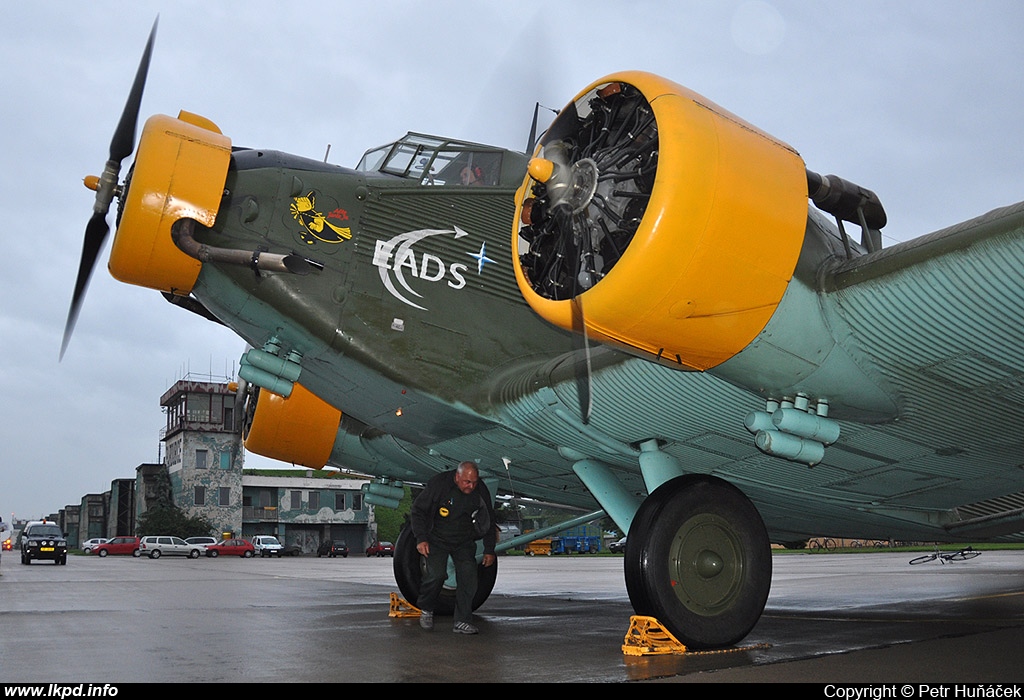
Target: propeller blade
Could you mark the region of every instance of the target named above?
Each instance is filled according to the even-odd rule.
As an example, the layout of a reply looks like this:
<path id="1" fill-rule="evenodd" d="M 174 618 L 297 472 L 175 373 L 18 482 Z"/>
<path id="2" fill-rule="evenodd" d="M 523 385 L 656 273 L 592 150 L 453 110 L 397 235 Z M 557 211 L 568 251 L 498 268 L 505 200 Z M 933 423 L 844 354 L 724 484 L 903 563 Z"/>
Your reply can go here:
<path id="1" fill-rule="evenodd" d="M 589 424 L 592 408 L 591 376 L 592 372 L 591 355 L 590 347 L 583 310 L 582 300 L 578 295 L 571 299 L 570 305 L 572 320 L 574 342 L 577 350 L 581 350 L 582 358 L 577 357 L 574 367 L 581 418 L 584 425 Z"/>
<path id="2" fill-rule="evenodd" d="M 134 152 L 136 127 L 158 23 L 158 17 L 152 27 L 127 100 L 111 141 L 109 156 L 102 176 L 96 180 L 96 195 L 92 216 L 87 224 L 78 274 L 66 323 L 59 358 L 63 358 L 76 322 L 90 277 L 109 232 L 106 216 L 113 197 L 117 194 L 121 161 Z"/>
<path id="3" fill-rule="evenodd" d="M 110 160 L 120 162 L 134 151 L 136 127 L 156 33 L 159 17 L 154 22 L 130 92 L 119 122 L 113 136 L 110 147 Z"/>
<path id="4" fill-rule="evenodd" d="M 539 102 L 535 102 L 535 106 L 532 124 L 528 140 L 528 144 L 525 153 L 528 155 L 532 155 L 535 149 L 537 140 L 537 127 L 540 104 Z"/>
<path id="5" fill-rule="evenodd" d="M 60 354 L 61 360 L 67 347 L 77 319 L 86 288 L 96 261 L 109 232 L 105 212 L 95 212 L 88 223 L 85 234 L 81 259 L 71 304 L 66 322 Z"/>
<path id="6" fill-rule="evenodd" d="M 551 112 L 557 116 L 560 111 L 540 104 L 539 102 L 535 102 L 533 117 L 527 148 L 525 152 L 528 155 L 533 155 L 537 145 L 538 140 L 544 133 L 538 134 L 539 122 L 539 110 L 542 108 Z"/>

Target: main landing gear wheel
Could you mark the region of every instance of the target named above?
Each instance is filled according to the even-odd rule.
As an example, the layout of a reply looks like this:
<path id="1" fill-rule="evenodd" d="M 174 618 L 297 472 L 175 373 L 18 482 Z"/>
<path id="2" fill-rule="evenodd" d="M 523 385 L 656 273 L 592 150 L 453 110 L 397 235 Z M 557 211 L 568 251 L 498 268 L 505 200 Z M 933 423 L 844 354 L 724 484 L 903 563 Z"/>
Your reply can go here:
<path id="1" fill-rule="evenodd" d="M 657 618 L 679 641 L 691 648 L 714 648 L 732 645 L 744 638 L 757 622 L 765 606 L 771 583 L 771 552 L 767 532 L 755 507 L 741 491 L 724 480 L 704 475 L 688 475 L 675 478 L 655 490 L 642 504 L 631 524 L 625 558 L 625 576 L 628 595 L 636 613 Z"/>
<path id="2" fill-rule="evenodd" d="M 394 560 L 393 565 L 396 581 L 403 596 L 411 605 L 417 605 L 421 581 L 425 570 L 426 559 L 420 555 L 416 548 L 416 540 L 409 526 L 405 526 L 401 532 L 395 544 Z M 491 567 L 484 567 L 482 563 L 478 564 L 478 588 L 471 607 L 476 610 L 486 601 L 493 589 L 497 575 L 497 558 Z M 455 607 L 455 591 L 444 587 L 439 597 L 435 614 L 444 616 L 453 615 Z"/>

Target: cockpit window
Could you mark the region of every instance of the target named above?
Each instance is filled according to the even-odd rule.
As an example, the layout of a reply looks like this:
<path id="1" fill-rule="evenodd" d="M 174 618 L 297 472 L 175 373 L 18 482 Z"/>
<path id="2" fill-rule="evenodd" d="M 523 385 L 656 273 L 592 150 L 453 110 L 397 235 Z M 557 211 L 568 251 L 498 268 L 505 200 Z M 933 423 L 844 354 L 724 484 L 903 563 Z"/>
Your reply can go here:
<path id="1" fill-rule="evenodd" d="M 365 153 L 356 168 L 356 170 L 364 172 L 373 172 L 378 171 L 391 150 L 391 145 L 387 145 L 382 147 L 370 150 Z"/>
<path id="2" fill-rule="evenodd" d="M 421 185 L 432 186 L 495 186 L 500 184 L 503 152 L 477 145 L 411 133 L 393 144 L 366 151 L 356 169 L 365 172 L 381 172 L 416 181 Z"/>

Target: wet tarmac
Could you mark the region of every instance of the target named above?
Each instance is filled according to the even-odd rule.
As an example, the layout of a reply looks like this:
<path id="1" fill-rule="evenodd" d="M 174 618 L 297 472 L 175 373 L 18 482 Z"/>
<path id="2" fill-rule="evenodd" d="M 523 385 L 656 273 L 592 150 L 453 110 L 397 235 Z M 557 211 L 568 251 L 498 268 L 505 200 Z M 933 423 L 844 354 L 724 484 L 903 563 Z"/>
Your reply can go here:
<path id="1" fill-rule="evenodd" d="M 989 552 L 969 562 L 909 566 L 906 553 L 776 555 L 774 559 L 773 591 L 761 621 L 738 648 L 710 654 L 628 656 L 621 651 L 632 613 L 624 588 L 621 557 L 501 557 L 495 592 L 477 612 L 480 636 L 452 635 L 447 618 L 439 618 L 434 632 L 421 631 L 415 618 L 389 617 L 390 593 L 396 592 L 389 558 L 190 559 L 71 556 L 66 567 L 39 562 L 24 567 L 8 552 L 0 570 L 0 682 L 128 683 L 135 682 L 662 682 L 975 683 L 1024 682 L 1024 552 Z"/>

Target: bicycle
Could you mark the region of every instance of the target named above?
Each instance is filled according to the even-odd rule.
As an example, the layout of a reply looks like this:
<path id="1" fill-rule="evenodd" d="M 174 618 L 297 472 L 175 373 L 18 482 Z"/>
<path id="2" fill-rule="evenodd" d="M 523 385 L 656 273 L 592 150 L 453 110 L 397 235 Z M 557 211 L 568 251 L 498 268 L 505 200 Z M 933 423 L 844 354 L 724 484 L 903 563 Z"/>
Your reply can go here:
<path id="1" fill-rule="evenodd" d="M 931 554 L 921 556 L 910 560 L 909 565 L 915 565 L 930 562 L 938 559 L 943 565 L 947 562 L 964 561 L 975 558 L 982 553 L 969 546 L 958 551 L 954 552 L 941 552 L 937 550 Z"/>
<path id="2" fill-rule="evenodd" d="M 809 548 L 813 550 L 821 550 L 832 551 L 836 549 L 837 545 L 836 540 L 829 538 L 812 538 L 808 544 Z"/>

